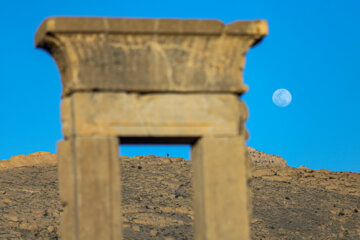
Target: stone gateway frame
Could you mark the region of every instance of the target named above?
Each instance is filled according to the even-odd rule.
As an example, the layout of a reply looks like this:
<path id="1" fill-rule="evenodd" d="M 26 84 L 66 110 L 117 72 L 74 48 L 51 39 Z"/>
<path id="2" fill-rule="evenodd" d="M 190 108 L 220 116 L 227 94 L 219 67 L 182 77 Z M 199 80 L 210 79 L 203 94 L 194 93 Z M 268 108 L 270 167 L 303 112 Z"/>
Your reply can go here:
<path id="1" fill-rule="evenodd" d="M 59 177 L 60 194 L 64 209 L 61 225 L 62 238 L 68 240 L 99 240 L 122 239 L 121 186 L 118 159 L 118 147 L 120 143 L 186 143 L 192 145 L 195 227 L 195 240 L 230 240 L 249 239 L 249 219 L 247 183 L 249 172 L 246 155 L 245 142 L 248 136 L 243 124 L 247 118 L 246 106 L 239 98 L 247 89 L 242 80 L 246 52 L 267 34 L 267 23 L 263 21 L 239 21 L 226 25 L 216 20 L 135 19 L 113 18 L 49 18 L 42 23 L 35 36 L 35 46 L 47 50 L 56 61 L 61 75 L 63 90 L 61 105 L 61 116 L 64 138 L 58 145 Z"/>

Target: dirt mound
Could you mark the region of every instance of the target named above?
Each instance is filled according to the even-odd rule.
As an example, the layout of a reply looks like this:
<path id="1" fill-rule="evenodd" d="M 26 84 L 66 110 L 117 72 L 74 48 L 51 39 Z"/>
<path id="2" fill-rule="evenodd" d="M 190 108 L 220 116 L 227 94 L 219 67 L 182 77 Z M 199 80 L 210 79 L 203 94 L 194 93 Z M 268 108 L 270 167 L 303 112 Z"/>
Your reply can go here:
<path id="1" fill-rule="evenodd" d="M 252 239 L 360 239 L 360 173 L 334 172 L 323 170 L 299 169 L 288 167 L 269 165 L 255 165 L 251 182 L 253 211 L 251 222 L 251 231 Z M 193 226 L 194 218 L 192 205 L 191 162 L 180 158 L 155 157 L 151 155 L 132 158 L 126 157 L 120 157 L 122 189 L 122 209 L 124 216 L 123 230 L 125 239 L 193 239 Z M 59 239 L 59 220 L 63 211 L 59 199 L 57 185 L 57 164 L 40 164 L 35 166 L 26 166 L 0 170 L 0 239 Z"/>
<path id="2" fill-rule="evenodd" d="M 5 159 L 0 161 L 0 169 L 6 169 L 18 167 L 29 166 L 34 166 L 44 164 L 56 164 L 56 154 L 54 154 L 47 152 L 37 152 L 28 155 L 24 155 L 24 154 L 11 157 L 9 160 Z"/>
<path id="3" fill-rule="evenodd" d="M 287 165 L 286 161 L 280 156 L 268 154 L 264 152 L 259 151 L 253 148 L 248 146 L 247 148 L 250 158 L 255 165 L 272 165 L 277 166 L 286 167 Z"/>

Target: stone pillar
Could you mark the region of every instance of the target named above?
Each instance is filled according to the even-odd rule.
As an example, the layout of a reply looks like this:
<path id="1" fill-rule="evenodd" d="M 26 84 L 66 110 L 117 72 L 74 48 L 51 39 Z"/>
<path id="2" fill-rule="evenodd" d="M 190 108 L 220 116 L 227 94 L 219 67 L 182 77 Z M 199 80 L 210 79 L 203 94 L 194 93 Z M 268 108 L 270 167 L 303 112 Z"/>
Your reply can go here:
<path id="1" fill-rule="evenodd" d="M 49 18 L 42 23 L 35 36 L 35 45 L 48 51 L 54 58 L 60 70 L 63 88 L 61 108 L 61 118 L 65 140 L 59 143 L 58 150 L 60 194 L 65 210 L 61 226 L 63 239 L 80 240 L 106 240 L 121 239 L 121 187 L 117 152 L 119 138 L 134 143 L 160 141 L 175 143 L 193 143 L 195 205 L 195 235 L 197 240 L 228 239 L 249 239 L 249 219 L 247 187 L 247 173 L 244 142 L 247 135 L 244 124 L 247 117 L 246 106 L 238 97 L 247 90 L 242 78 L 246 52 L 267 34 L 267 23 L 263 21 L 238 21 L 227 25 L 215 20 L 120 19 L 116 18 Z"/>
<path id="2" fill-rule="evenodd" d="M 204 137 L 198 140 L 194 145 L 192 149 L 192 157 L 194 172 L 193 178 L 194 194 L 195 228 L 195 240 L 214 240 L 223 239 L 232 240 L 249 239 L 248 197 L 247 194 L 247 168 L 245 152 L 246 152 L 244 136 L 237 136 L 233 137 Z"/>
<path id="3" fill-rule="evenodd" d="M 121 239 L 121 234 L 122 230 L 121 226 L 120 195 L 120 175 L 118 157 L 118 138 L 99 136 L 92 136 L 90 137 L 77 137 L 63 141 L 58 143 L 59 179 L 60 196 L 65 209 L 61 225 L 61 232 L 63 239 Z"/>

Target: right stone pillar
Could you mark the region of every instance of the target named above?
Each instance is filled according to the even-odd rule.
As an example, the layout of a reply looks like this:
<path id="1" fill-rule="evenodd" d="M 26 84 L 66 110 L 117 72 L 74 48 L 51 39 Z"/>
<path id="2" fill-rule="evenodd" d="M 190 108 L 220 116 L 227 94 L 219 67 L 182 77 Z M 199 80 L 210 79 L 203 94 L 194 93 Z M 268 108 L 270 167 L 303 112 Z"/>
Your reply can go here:
<path id="1" fill-rule="evenodd" d="M 244 136 L 238 136 L 234 137 L 204 137 L 200 139 L 193 145 L 192 152 L 192 157 L 194 172 L 193 176 L 195 217 L 195 240 L 212 240 L 225 239 L 230 240 L 249 239 L 249 219 L 248 206 L 247 183 L 247 168 L 245 151 L 245 140 Z"/>

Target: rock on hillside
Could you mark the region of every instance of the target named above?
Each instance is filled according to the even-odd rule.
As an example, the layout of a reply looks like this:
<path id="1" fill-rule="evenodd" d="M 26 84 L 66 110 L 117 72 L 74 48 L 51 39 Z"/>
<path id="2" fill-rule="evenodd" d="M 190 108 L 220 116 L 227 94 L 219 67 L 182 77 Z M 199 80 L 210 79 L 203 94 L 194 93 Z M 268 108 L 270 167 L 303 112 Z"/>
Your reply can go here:
<path id="1" fill-rule="evenodd" d="M 264 152 L 259 151 L 253 148 L 248 146 L 247 148 L 250 158 L 255 165 L 271 165 L 283 167 L 286 167 L 287 165 L 286 161 L 280 156 L 279 156 L 268 154 Z"/>
<path id="2" fill-rule="evenodd" d="M 5 159 L 0 162 L 0 169 L 4 169 L 16 167 L 31 166 L 42 164 L 56 164 L 56 155 L 48 152 L 36 152 L 36 153 L 25 155 L 24 154 L 11 157 L 9 160 Z M 266 165 L 287 166 L 286 161 L 280 156 L 273 155 L 262 152 L 255 149 L 251 147 L 247 147 L 248 153 L 251 160 L 255 165 Z"/>
<path id="3" fill-rule="evenodd" d="M 5 159 L 0 161 L 0 169 L 6 169 L 10 168 L 28 166 L 32 166 L 42 164 L 56 164 L 56 154 L 54 154 L 47 152 L 36 152 L 36 153 L 25 155 L 24 154 L 11 157 L 9 160 Z"/>

